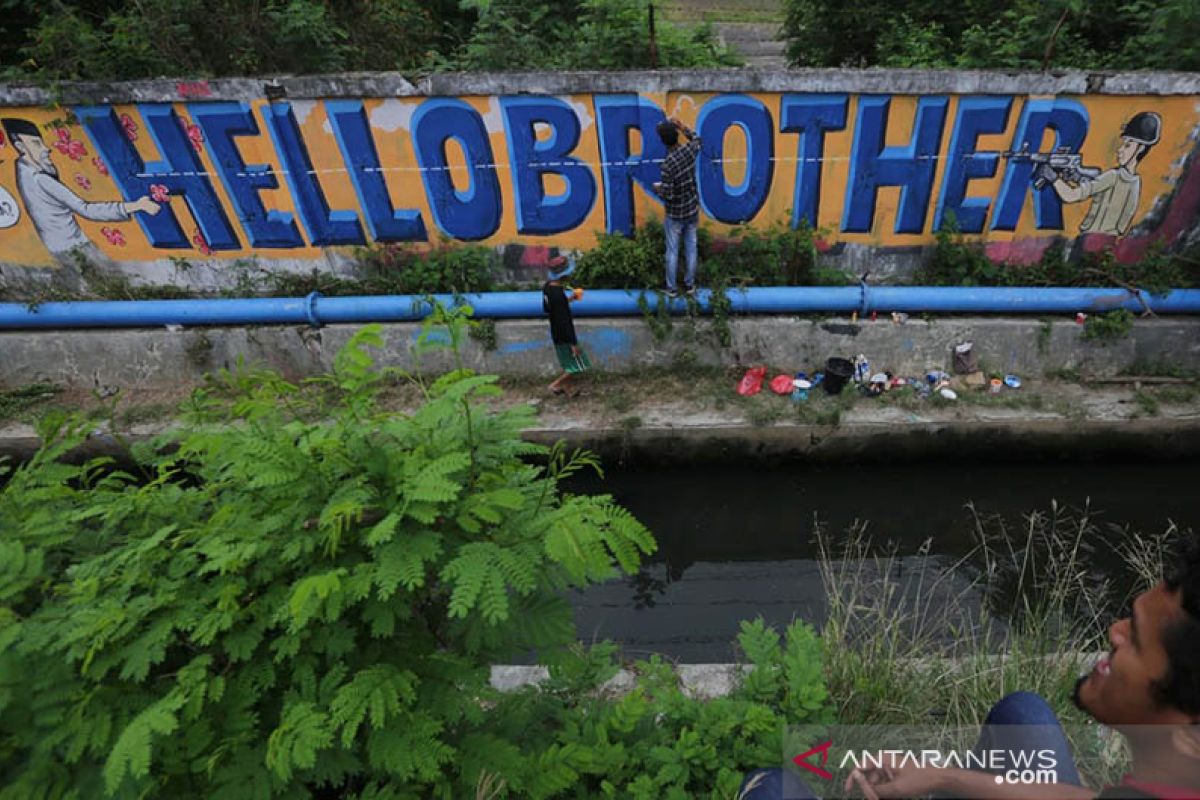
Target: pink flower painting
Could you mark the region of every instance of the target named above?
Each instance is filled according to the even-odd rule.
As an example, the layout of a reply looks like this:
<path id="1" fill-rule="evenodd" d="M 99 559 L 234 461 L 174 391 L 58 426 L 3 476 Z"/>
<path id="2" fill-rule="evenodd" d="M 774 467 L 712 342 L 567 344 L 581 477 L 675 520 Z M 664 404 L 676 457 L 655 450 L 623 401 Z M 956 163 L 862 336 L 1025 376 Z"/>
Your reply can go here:
<path id="1" fill-rule="evenodd" d="M 55 130 L 57 139 L 54 143 L 54 147 L 61 153 L 67 156 L 74 161 L 80 161 L 86 154 L 86 149 L 83 143 L 76 140 L 72 139 L 70 132 L 65 128 L 60 127 Z"/>
<path id="2" fill-rule="evenodd" d="M 206 256 L 211 256 L 213 251 L 211 249 L 199 229 L 195 229 L 193 233 L 192 240 L 193 244 L 200 252 Z"/>
<path id="3" fill-rule="evenodd" d="M 167 187 L 161 184 L 152 184 L 150 187 L 150 195 L 153 200 L 158 203 L 168 203 L 170 194 Z"/>
<path id="4" fill-rule="evenodd" d="M 119 228 L 105 227 L 101 228 L 101 233 L 111 245 L 122 247 L 126 245 L 126 240 L 123 233 Z"/>
<path id="5" fill-rule="evenodd" d="M 192 145 L 194 150 L 198 153 L 202 152 L 203 148 L 202 146 L 204 141 L 203 133 L 199 127 L 192 123 L 185 123 L 185 128 L 187 136 Z"/>
<path id="6" fill-rule="evenodd" d="M 105 176 L 109 175 L 109 171 L 102 159 L 98 156 L 92 158 L 92 164 L 100 174 Z"/>
<path id="7" fill-rule="evenodd" d="M 122 114 L 120 117 L 120 124 L 127 138 L 131 141 L 137 141 L 139 127 L 135 121 L 131 118 L 129 114 Z"/>
<path id="8" fill-rule="evenodd" d="M 74 183 L 86 192 L 92 188 L 92 182 L 85 176 L 80 173 L 76 173 L 74 176 Z"/>

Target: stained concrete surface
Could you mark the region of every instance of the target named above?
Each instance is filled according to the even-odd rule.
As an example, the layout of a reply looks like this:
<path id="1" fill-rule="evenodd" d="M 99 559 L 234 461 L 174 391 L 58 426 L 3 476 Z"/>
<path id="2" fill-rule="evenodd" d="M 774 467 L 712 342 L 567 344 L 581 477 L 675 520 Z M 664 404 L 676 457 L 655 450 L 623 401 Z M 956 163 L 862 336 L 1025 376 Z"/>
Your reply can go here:
<path id="1" fill-rule="evenodd" d="M 783 369 L 819 368 L 828 357 L 865 354 L 874 368 L 920 376 L 930 369 L 950 369 L 952 347 L 973 340 L 981 369 L 1036 376 L 1064 368 L 1094 375 L 1112 375 L 1145 364 L 1200 371 L 1200 319 L 1189 317 L 1137 319 L 1129 336 L 1110 341 L 1085 339 L 1086 329 L 1069 318 L 933 317 L 894 324 L 886 314 L 874 321 L 832 317 L 761 316 L 731 319 L 731 347 L 717 347 L 709 318 L 676 318 L 670 335 L 660 340 L 641 318 L 584 318 L 575 320 L 580 340 L 600 369 L 608 371 L 677 366 L 683 363 L 716 366 L 765 364 Z M 198 383 L 209 370 L 234 367 L 241 356 L 248 364 L 274 368 L 295 379 L 328 371 L 338 351 L 361 326 L 333 325 L 318 329 L 301 326 L 0 332 L 0 388 L 47 381 L 71 389 L 116 386 L 133 391 Z M 496 321 L 496 349 L 488 351 L 478 340 L 467 339 L 461 354 L 466 365 L 478 371 L 503 375 L 552 376 L 557 369 L 546 323 L 540 320 Z M 416 345 L 421 326 L 413 322 L 383 325 L 384 344 L 377 354 L 380 365 L 410 368 L 417 366 Z M 450 365 L 445 354 L 424 361 L 429 370 Z"/>

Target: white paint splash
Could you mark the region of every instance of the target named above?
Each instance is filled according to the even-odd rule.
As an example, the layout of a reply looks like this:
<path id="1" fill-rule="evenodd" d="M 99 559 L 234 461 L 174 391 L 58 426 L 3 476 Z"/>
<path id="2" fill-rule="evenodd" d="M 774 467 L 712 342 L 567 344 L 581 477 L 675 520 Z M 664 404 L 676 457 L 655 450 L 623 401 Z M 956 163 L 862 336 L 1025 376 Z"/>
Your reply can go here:
<path id="1" fill-rule="evenodd" d="M 485 127 L 489 134 L 500 133 L 504 133 L 504 127 L 503 114 L 497 97 L 490 97 L 488 101 L 488 110 L 482 116 Z"/>
<path id="2" fill-rule="evenodd" d="M 389 133 L 398 130 L 409 130 L 412 116 L 417 106 L 394 98 L 388 98 L 371 111 L 369 118 L 371 127 Z"/>
<path id="3" fill-rule="evenodd" d="M 593 124 L 594 120 L 590 110 L 589 105 L 586 101 L 573 101 L 569 98 L 562 98 L 570 106 L 579 120 L 581 132 L 585 131 Z"/>
<path id="4" fill-rule="evenodd" d="M 303 125 L 309 116 L 315 108 L 317 104 L 315 100 L 295 100 L 290 102 L 292 110 L 298 125 Z"/>
<path id="5" fill-rule="evenodd" d="M 690 95 L 684 94 L 677 97 L 675 102 L 673 111 L 670 116 L 678 117 L 682 119 L 686 117 L 692 117 L 695 115 L 685 111 L 686 108 L 696 109 L 696 102 Z"/>

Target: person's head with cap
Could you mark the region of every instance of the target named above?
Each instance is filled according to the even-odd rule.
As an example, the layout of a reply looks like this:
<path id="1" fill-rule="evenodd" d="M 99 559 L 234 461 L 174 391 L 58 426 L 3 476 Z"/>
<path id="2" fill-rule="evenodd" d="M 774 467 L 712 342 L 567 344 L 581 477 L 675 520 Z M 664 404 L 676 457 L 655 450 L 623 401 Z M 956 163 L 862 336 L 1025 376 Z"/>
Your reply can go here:
<path id="1" fill-rule="evenodd" d="M 549 270 L 548 277 L 550 281 L 557 281 L 573 273 L 575 266 L 575 258 L 563 255 L 559 255 L 549 260 L 548 265 Z"/>
<path id="2" fill-rule="evenodd" d="M 1153 146 L 1158 143 L 1161 137 L 1161 116 L 1154 112 L 1139 112 L 1129 119 L 1122 130 L 1120 143 L 1117 149 L 1117 161 L 1120 166 L 1132 169 L 1142 160 Z"/>

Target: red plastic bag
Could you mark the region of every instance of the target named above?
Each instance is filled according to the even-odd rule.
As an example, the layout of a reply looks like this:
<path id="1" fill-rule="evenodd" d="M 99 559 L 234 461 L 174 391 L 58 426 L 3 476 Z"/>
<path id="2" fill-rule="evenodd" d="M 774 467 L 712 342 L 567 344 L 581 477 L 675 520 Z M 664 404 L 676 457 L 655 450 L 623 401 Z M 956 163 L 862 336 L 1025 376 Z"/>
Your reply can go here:
<path id="1" fill-rule="evenodd" d="M 767 371 L 765 367 L 756 367 L 747 370 L 739 382 L 736 389 L 738 394 L 744 396 L 751 396 L 757 394 L 760 390 Z"/>
<path id="2" fill-rule="evenodd" d="M 794 388 L 793 380 L 789 375 L 781 374 L 771 380 L 770 387 L 776 394 L 783 395 L 790 395 Z"/>

